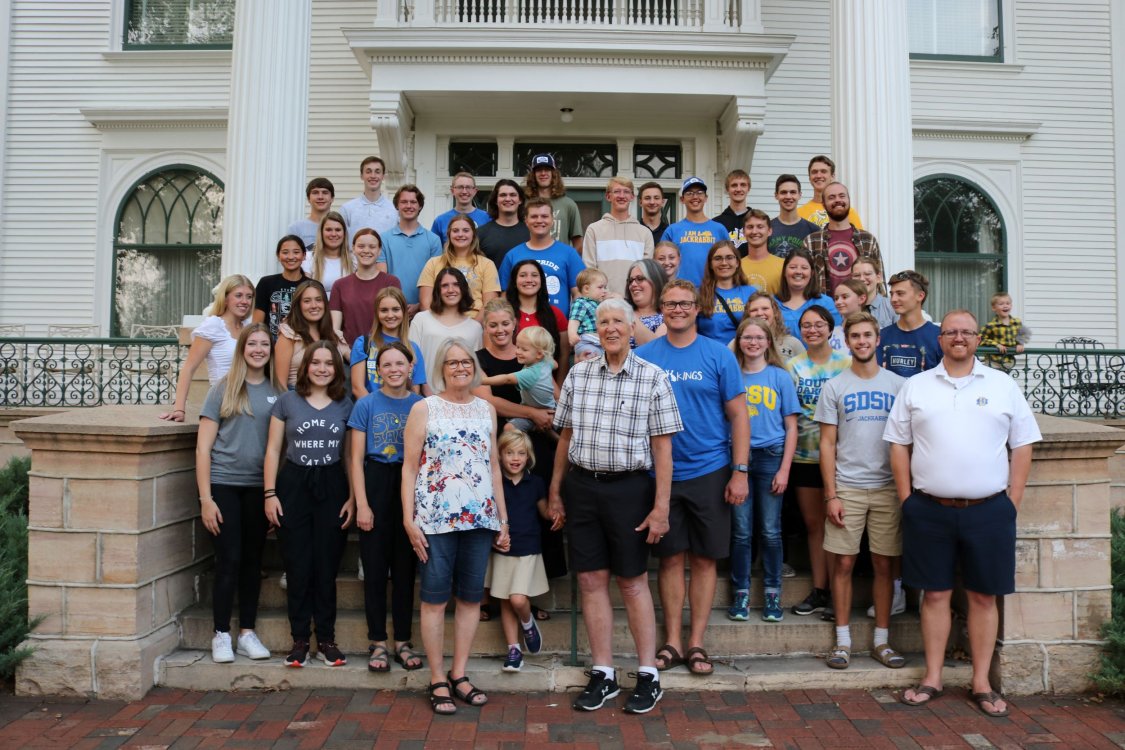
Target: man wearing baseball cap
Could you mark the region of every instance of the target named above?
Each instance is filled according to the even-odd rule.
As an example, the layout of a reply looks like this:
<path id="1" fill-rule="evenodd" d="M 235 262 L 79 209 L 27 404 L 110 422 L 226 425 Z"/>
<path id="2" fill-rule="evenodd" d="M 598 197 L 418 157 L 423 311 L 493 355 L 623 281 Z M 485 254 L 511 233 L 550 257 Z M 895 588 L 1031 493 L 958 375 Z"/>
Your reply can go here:
<path id="1" fill-rule="evenodd" d="M 697 287 L 702 283 L 707 253 L 714 243 L 729 237 L 727 229 L 721 224 L 708 218 L 704 212 L 707 202 L 707 186 L 702 179 L 692 176 L 683 181 L 680 200 L 686 211 L 686 217 L 670 226 L 666 229 L 662 239 L 676 243 L 680 247 L 681 262 L 678 277 L 692 281 Z"/>
<path id="2" fill-rule="evenodd" d="M 557 241 L 568 242 L 581 253 L 583 229 L 578 208 L 575 202 L 567 196 L 562 177 L 551 154 L 536 154 L 532 159 L 524 188 L 526 198 L 539 197 L 550 201 L 552 206 L 553 220 L 552 238 Z"/>

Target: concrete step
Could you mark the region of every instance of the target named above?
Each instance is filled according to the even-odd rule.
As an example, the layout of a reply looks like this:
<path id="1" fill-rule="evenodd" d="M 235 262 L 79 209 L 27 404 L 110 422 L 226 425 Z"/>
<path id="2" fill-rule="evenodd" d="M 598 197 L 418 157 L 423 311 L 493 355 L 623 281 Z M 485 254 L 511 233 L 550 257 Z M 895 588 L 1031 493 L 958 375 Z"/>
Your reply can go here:
<path id="1" fill-rule="evenodd" d="M 834 624 L 820 620 L 818 615 L 800 617 L 787 612 L 782 623 L 770 623 L 760 620 L 761 610 L 752 609 L 750 622 L 735 622 L 728 619 L 723 611 L 711 610 L 706 641 L 709 653 L 719 658 L 765 655 L 823 654 L 835 644 Z M 262 608 L 259 613 L 256 630 L 266 648 L 282 656 L 292 644 L 286 610 L 279 608 Z M 369 643 L 365 618 L 361 610 L 338 610 L 335 638 L 344 653 L 364 655 Z M 209 650 L 214 631 L 210 607 L 200 605 L 185 611 L 181 617 L 182 635 L 181 644 L 184 648 Z M 569 654 L 572 640 L 570 615 L 556 614 L 551 620 L 539 623 L 544 641 L 544 652 L 548 654 Z M 908 612 L 892 619 L 890 642 L 899 651 L 922 651 L 922 641 L 917 613 Z M 473 656 L 493 656 L 506 653 L 507 649 L 500 622 L 481 623 L 474 640 Z M 852 639 L 858 648 L 865 648 L 872 642 L 874 621 L 857 608 L 851 615 Z M 623 613 L 618 613 L 614 622 L 613 653 L 625 655 L 636 653 Z M 577 627 L 577 649 L 579 654 L 589 653 L 584 626 L 579 616 Z M 452 643 L 452 614 L 446 617 L 446 643 Z M 416 616 L 413 626 L 416 644 L 420 644 L 420 627 Z"/>
<path id="2" fill-rule="evenodd" d="M 364 605 L 363 582 L 356 577 L 356 571 L 340 573 L 337 579 L 337 605 L 339 610 L 362 610 Z M 572 578 L 568 576 L 550 581 L 551 591 L 534 600 L 540 607 L 556 613 L 569 611 L 571 606 Z M 280 572 L 271 569 L 262 583 L 259 603 L 261 607 L 285 608 L 286 604 L 286 591 L 280 587 Z M 795 578 L 782 579 L 782 607 L 788 608 L 804 599 L 811 589 L 811 577 L 807 574 L 798 574 Z M 713 608 L 725 611 L 729 607 L 733 594 L 729 580 L 724 574 L 720 574 L 713 603 Z M 871 579 L 856 577 L 853 582 L 853 597 L 857 605 L 867 606 L 870 602 Z M 760 606 L 764 600 L 761 575 L 756 573 L 751 584 L 751 604 Z M 201 580 L 200 602 L 211 602 L 213 578 L 208 575 Z M 618 609 L 624 608 L 617 585 L 610 585 L 612 605 Z M 649 573 L 650 587 L 655 600 L 659 598 L 656 571 Z M 419 600 L 417 579 L 415 585 L 415 602 Z"/>
<path id="3" fill-rule="evenodd" d="M 196 690 L 287 689 L 379 689 L 424 691 L 430 679 L 429 668 L 406 672 L 393 663 L 391 672 L 375 674 L 366 670 L 366 656 L 356 656 L 344 667 L 328 667 L 315 660 L 302 669 L 286 668 L 279 659 L 254 662 L 240 656 L 233 664 L 214 664 L 209 651 L 183 649 L 161 659 L 157 665 L 157 682 L 161 686 Z M 714 674 L 707 677 L 691 675 L 684 666 L 661 673 L 661 682 L 666 690 L 706 690 L 751 691 L 794 689 L 870 689 L 905 688 L 917 683 L 925 671 L 921 653 L 907 653 L 907 666 L 893 671 L 862 654 L 855 654 L 848 670 L 827 669 L 822 657 L 804 656 L 739 658 L 715 664 Z M 559 656 L 526 656 L 521 673 L 502 673 L 500 658 L 473 658 L 466 672 L 475 686 L 490 692 L 576 692 L 586 684 L 585 666 L 569 666 Z M 944 676 L 947 685 L 966 684 L 972 674 L 968 662 L 947 661 Z M 635 660 L 620 658 L 616 663 L 623 688 L 628 691 L 635 682 L 626 674 L 636 668 Z M 569 701 L 571 696 L 559 697 L 559 701 Z"/>

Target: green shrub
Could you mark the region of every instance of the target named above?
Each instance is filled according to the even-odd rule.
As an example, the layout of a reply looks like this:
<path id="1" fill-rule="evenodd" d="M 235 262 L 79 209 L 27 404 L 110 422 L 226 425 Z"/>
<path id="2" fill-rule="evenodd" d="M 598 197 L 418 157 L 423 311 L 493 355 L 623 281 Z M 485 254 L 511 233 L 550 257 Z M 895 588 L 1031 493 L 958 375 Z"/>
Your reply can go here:
<path id="1" fill-rule="evenodd" d="M 0 677 L 7 679 L 13 675 L 18 664 L 31 653 L 31 649 L 18 647 L 37 622 L 29 622 L 27 608 L 27 565 L 28 533 L 29 459 L 14 458 L 0 470 Z"/>
<path id="2" fill-rule="evenodd" d="M 1102 636 L 1107 642 L 1101 658 L 1101 669 L 1093 677 L 1098 689 L 1110 695 L 1125 695 L 1125 513 L 1117 509 L 1111 516 L 1111 579 L 1113 587 L 1112 602 L 1112 617 L 1103 627 Z"/>

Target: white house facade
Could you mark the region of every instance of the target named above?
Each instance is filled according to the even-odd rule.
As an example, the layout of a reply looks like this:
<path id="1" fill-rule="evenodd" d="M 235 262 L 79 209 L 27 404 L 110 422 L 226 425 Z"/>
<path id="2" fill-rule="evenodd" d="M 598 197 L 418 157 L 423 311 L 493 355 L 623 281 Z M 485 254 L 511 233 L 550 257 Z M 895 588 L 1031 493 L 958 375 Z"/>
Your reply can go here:
<path id="1" fill-rule="evenodd" d="M 664 185 L 673 203 L 681 178 L 696 174 L 709 183 L 713 214 L 723 208 L 722 180 L 731 168 L 744 168 L 753 178 L 749 203 L 774 215 L 773 183 L 778 173 L 797 173 L 811 197 L 805 169 L 812 154 L 831 154 L 866 226 L 880 238 L 888 273 L 914 266 L 934 277 L 931 313 L 962 304 L 986 313 L 991 292 L 1007 288 L 1040 347 L 1074 334 L 1125 347 L 1119 177 L 1125 166 L 1125 6 L 1114 0 L 171 0 L 0 0 L 3 155 L 0 164 L 0 324 L 26 324 L 29 336 L 50 324 L 93 323 L 106 335 L 130 335 L 139 325 L 171 323 L 200 310 L 220 273 L 275 273 L 274 243 L 305 210 L 304 185 L 314 175 L 333 180 L 337 207 L 360 192 L 359 161 L 371 153 L 387 160 L 387 188 L 415 182 L 427 197 L 423 223 L 450 207 L 450 176 L 463 167 L 475 172 L 482 195 L 501 176 L 522 180 L 530 154 L 549 149 L 564 163 L 567 186 L 588 220 L 597 216 L 607 176 L 617 173 Z"/>

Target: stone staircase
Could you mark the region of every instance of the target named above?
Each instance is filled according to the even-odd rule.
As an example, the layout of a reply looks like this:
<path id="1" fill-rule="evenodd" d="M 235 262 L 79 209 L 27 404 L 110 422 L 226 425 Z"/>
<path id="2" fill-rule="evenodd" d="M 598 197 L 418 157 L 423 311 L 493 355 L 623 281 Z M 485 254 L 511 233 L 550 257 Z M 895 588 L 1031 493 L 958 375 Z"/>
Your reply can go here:
<path id="1" fill-rule="evenodd" d="M 731 596 L 729 583 L 721 572 L 708 628 L 707 645 L 716 667 L 712 677 L 697 677 L 681 666 L 663 674 L 665 687 L 689 689 L 742 690 L 805 688 L 876 688 L 909 686 L 919 679 L 923 670 L 922 643 L 917 612 L 912 609 L 892 619 L 891 643 L 909 659 L 906 668 L 891 671 L 865 655 L 872 641 L 874 622 L 864 614 L 870 593 L 870 581 L 859 577 L 855 582 L 855 608 L 850 619 L 856 652 L 848 671 L 827 669 L 822 657 L 834 644 L 834 627 L 817 616 L 794 616 L 788 608 L 805 597 L 811 584 L 807 574 L 783 580 L 782 601 L 786 614 L 783 623 L 762 622 L 760 608 L 753 608 L 748 622 L 734 622 L 725 617 Z M 429 669 L 407 672 L 392 662 L 392 672 L 374 675 L 366 670 L 367 639 L 363 605 L 363 583 L 356 577 L 357 542 L 350 539 L 337 585 L 338 607 L 336 642 L 350 658 L 347 667 L 329 668 L 314 659 L 303 669 L 284 668 L 280 658 L 291 644 L 276 540 L 267 542 L 266 565 L 269 575 L 263 580 L 257 629 L 261 641 L 279 658 L 257 663 L 239 656 L 234 664 L 213 664 L 209 656 L 212 631 L 209 576 L 200 582 L 198 603 L 180 614 L 181 649 L 158 663 L 157 678 L 160 685 L 190 689 L 315 688 L 424 689 L 429 679 Z M 588 643 L 580 615 L 571 622 L 572 578 L 552 580 L 552 591 L 536 600 L 537 605 L 554 613 L 550 620 L 539 622 L 545 644 L 541 655 L 525 655 L 523 670 L 518 675 L 499 671 L 506 646 L 498 619 L 479 626 L 468 671 L 476 685 L 491 691 L 563 691 L 585 684 L 584 665 L 588 665 Z M 616 613 L 612 645 L 620 668 L 635 669 L 635 651 L 615 584 L 610 586 Z M 750 604 L 762 605 L 761 580 L 756 577 Z M 955 672 L 947 676 L 955 685 L 968 664 L 950 663 Z M 653 569 L 648 576 L 660 617 L 656 573 Z M 452 643 L 452 606 L 446 622 L 446 644 Z M 415 645 L 421 649 L 418 620 L 415 614 Z M 577 662 L 572 662 L 571 643 L 577 642 Z"/>

